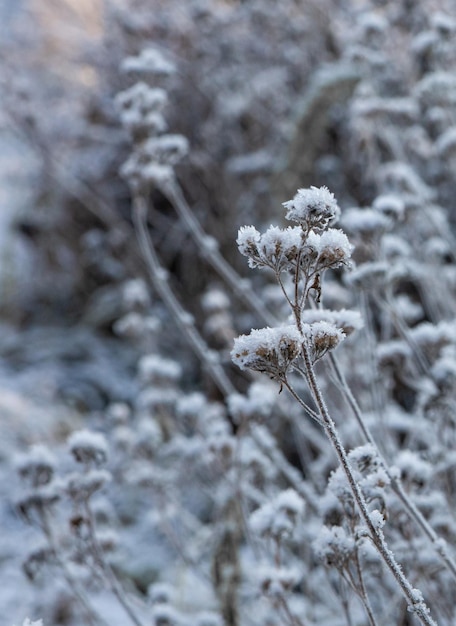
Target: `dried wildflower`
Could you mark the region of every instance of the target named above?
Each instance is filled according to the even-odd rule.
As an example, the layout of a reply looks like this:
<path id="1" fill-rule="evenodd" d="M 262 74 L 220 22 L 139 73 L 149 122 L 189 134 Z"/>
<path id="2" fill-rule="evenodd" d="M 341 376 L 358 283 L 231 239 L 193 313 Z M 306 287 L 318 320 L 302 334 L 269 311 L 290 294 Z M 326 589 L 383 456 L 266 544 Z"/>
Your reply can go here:
<path id="1" fill-rule="evenodd" d="M 83 474 L 77 473 L 78 472 L 71 473 L 65 477 L 64 488 L 67 494 L 75 501 L 84 501 L 89 499 L 95 492 L 100 490 L 103 486 L 111 480 L 111 475 L 109 471 L 92 469 Z"/>
<path id="2" fill-rule="evenodd" d="M 56 486 L 54 485 L 46 485 L 46 486 L 35 489 L 24 497 L 19 500 L 16 505 L 17 509 L 20 513 L 27 521 L 32 522 L 38 518 L 39 522 L 44 511 L 48 509 L 58 502 L 60 495 Z"/>
<path id="3" fill-rule="evenodd" d="M 299 189 L 297 193 L 292 200 L 282 203 L 287 210 L 286 219 L 294 221 L 300 224 L 306 231 L 313 230 L 316 232 L 322 232 L 338 220 L 340 209 L 334 196 L 326 187 L 317 188 L 312 186 L 310 189 Z"/>
<path id="4" fill-rule="evenodd" d="M 184 136 L 176 134 L 167 134 L 159 137 L 152 137 L 146 141 L 141 146 L 141 151 L 145 160 L 149 159 L 150 161 L 158 164 L 171 165 L 175 164 L 188 154 L 188 141 Z"/>
<path id="5" fill-rule="evenodd" d="M 301 321 L 307 324 L 311 324 L 315 322 L 326 322 L 335 327 L 342 330 L 345 336 L 348 336 L 363 327 L 364 323 L 360 313 L 354 310 L 340 309 L 342 310 L 318 309 L 307 309 L 301 313 Z"/>
<path id="6" fill-rule="evenodd" d="M 73 433 L 68 440 L 68 444 L 71 452 L 78 463 L 82 463 L 89 466 L 91 465 L 98 466 L 106 462 L 108 454 L 108 448 L 106 440 L 103 434 L 84 429 Z"/>
<path id="7" fill-rule="evenodd" d="M 290 537 L 294 530 L 298 521 L 304 510 L 304 503 L 301 497 L 294 489 L 288 489 L 278 494 L 275 499 L 267 503 L 252 513 L 249 524 L 252 530 L 260 536 L 269 536 L 277 540 L 281 540 L 285 537 Z"/>
<path id="8" fill-rule="evenodd" d="M 128 280 L 122 287 L 122 298 L 124 307 L 127 311 L 138 310 L 145 310 L 150 303 L 150 294 L 146 282 L 141 278 Z"/>
<path id="9" fill-rule="evenodd" d="M 23 570 L 28 579 L 33 582 L 37 577 L 43 568 L 49 565 L 53 565 L 56 561 L 54 552 L 52 548 L 46 545 L 44 545 L 36 548 L 28 554 L 22 565 Z M 25 626 L 27 622 L 32 626 L 34 624 L 41 624 L 41 622 L 36 622 L 30 623 L 27 619 L 24 623 Z"/>
<path id="10" fill-rule="evenodd" d="M 311 351 L 311 357 L 314 362 L 321 358 L 330 350 L 336 348 L 345 337 L 344 332 L 339 328 L 337 328 L 332 324 L 325 321 L 321 321 L 310 324 L 303 324 L 303 332 Z"/>
<path id="11" fill-rule="evenodd" d="M 291 593 L 298 583 L 301 577 L 299 573 L 294 569 L 290 568 L 275 568 L 268 566 L 263 566 L 258 569 L 259 585 L 261 592 L 268 597 L 274 599 L 279 599 Z"/>
<path id="12" fill-rule="evenodd" d="M 358 267 L 347 276 L 345 277 L 345 281 L 350 285 L 358 289 L 373 290 L 378 289 L 384 286 L 387 280 L 388 274 L 388 264 L 384 262 L 366 262 Z"/>
<path id="13" fill-rule="evenodd" d="M 378 196 L 377 196 L 372 205 L 373 209 L 383 215 L 390 219 L 399 220 L 403 218 L 405 210 L 405 205 L 403 200 L 399 194 L 383 194 Z"/>
<path id="14" fill-rule="evenodd" d="M 355 543 L 354 538 L 348 535 L 342 526 L 333 526 L 330 528 L 323 526 L 318 536 L 313 545 L 315 551 L 318 557 L 328 566 L 334 566 L 340 569 L 346 567 L 353 556 L 355 549 Z"/>
<path id="15" fill-rule="evenodd" d="M 287 271 L 296 265 L 298 254 L 303 244 L 303 238 L 301 229 L 297 227 L 290 227 L 286 229 L 270 226 L 262 236 L 253 226 L 246 226 L 240 228 L 238 235 L 237 242 L 241 254 L 247 257 L 250 267 L 268 267 L 277 272 Z"/>
<path id="16" fill-rule="evenodd" d="M 167 93 L 162 89 L 150 87 L 144 83 L 139 82 L 127 90 L 120 92 L 116 97 L 115 102 L 120 113 L 120 118 L 123 125 L 133 138 L 141 137 L 145 137 L 151 134 L 156 134 L 165 131 L 167 127 L 164 119 L 162 113 L 167 101 Z"/>
<path id="17" fill-rule="evenodd" d="M 294 325 L 282 327 L 253 330 L 247 335 L 242 335 L 235 340 L 231 356 L 234 363 L 241 369 L 250 369 L 271 374 L 275 378 L 281 379 L 292 365 L 294 360 L 300 355 L 302 339 L 301 335 Z"/>
<path id="18" fill-rule="evenodd" d="M 315 271 L 321 271 L 325 269 L 335 269 L 343 265 L 348 265 L 354 247 L 349 242 L 347 236 L 341 230 L 329 228 L 319 236 L 311 232 L 307 241 L 313 243 L 317 247 L 318 256 Z"/>
<path id="19" fill-rule="evenodd" d="M 45 446 L 39 445 L 35 445 L 26 453 L 21 455 L 16 461 L 17 470 L 20 476 L 29 483 L 31 487 L 37 487 L 45 485 L 49 483 L 54 475 L 55 467 L 55 459 L 49 450 Z"/>
<path id="20" fill-rule="evenodd" d="M 362 237 L 373 236 L 383 233 L 389 227 L 389 220 L 381 213 L 372 209 L 364 208 L 365 209 L 355 208 L 351 208 L 344 212 L 342 220 L 343 227 L 347 229 L 348 232 L 359 235 Z"/>

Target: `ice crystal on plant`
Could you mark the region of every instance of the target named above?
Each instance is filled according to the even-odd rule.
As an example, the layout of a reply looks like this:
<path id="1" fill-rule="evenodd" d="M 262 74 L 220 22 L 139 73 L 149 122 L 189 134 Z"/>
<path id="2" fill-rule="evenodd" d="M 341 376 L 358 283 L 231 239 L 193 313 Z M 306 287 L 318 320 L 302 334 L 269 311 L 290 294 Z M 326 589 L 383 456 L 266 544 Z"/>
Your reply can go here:
<path id="1" fill-rule="evenodd" d="M 286 219 L 297 222 L 308 230 L 313 230 L 316 232 L 321 232 L 337 221 L 340 214 L 340 209 L 334 196 L 326 187 L 312 187 L 309 189 L 299 189 L 293 199 L 282 204 L 287 210 Z"/>
<path id="2" fill-rule="evenodd" d="M 248 258 L 249 266 L 253 268 L 258 267 L 268 267 L 278 272 L 285 271 L 291 269 L 296 262 L 298 255 L 303 243 L 302 230 L 297 227 L 290 227 L 286 229 L 282 229 L 271 225 L 262 236 L 253 226 L 245 226 L 240 228 L 238 235 L 237 242 L 240 252 Z"/>
<path id="3" fill-rule="evenodd" d="M 253 329 L 248 335 L 242 335 L 235 339 L 231 356 L 234 363 L 242 369 L 252 369 L 256 371 L 269 373 L 278 378 L 282 377 L 292 365 L 294 360 L 300 355 L 302 336 L 294 325 L 274 328 Z"/>
<path id="4" fill-rule="evenodd" d="M 309 324 L 304 324 L 302 330 L 303 334 L 306 339 L 311 350 L 311 355 L 314 362 L 321 358 L 330 350 L 336 348 L 345 337 L 344 332 L 339 328 L 337 328 L 332 324 L 325 321 L 320 321 Z"/>

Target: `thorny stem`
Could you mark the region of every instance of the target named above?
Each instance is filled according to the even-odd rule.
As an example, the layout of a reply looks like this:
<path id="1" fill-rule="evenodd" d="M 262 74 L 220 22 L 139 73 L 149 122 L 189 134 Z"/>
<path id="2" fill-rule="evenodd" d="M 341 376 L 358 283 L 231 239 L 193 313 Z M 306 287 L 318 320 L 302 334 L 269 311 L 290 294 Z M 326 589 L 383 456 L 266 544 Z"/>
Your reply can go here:
<path id="1" fill-rule="evenodd" d="M 414 611 L 422 623 L 427 626 L 436 626 L 436 623 L 430 615 L 429 609 L 423 600 L 420 593 L 412 587 L 387 544 L 382 531 L 375 526 L 371 520 L 366 501 L 351 469 L 347 454 L 343 446 L 334 423 L 330 416 L 318 384 L 310 356 L 308 346 L 303 342 L 302 351 L 307 372 L 310 388 L 315 401 L 318 406 L 324 429 L 337 455 L 361 514 L 367 527 L 370 538 L 400 587 L 409 605 L 410 610 Z"/>
<path id="2" fill-rule="evenodd" d="M 372 435 L 363 418 L 361 410 L 346 380 L 337 358 L 333 353 L 330 353 L 330 359 L 341 389 L 344 394 L 349 405 L 367 442 L 373 446 L 377 453 L 382 466 L 391 482 L 391 486 L 407 511 L 431 542 L 442 560 L 454 578 L 456 579 L 456 564 L 453 559 L 449 554 L 444 541 L 437 534 L 410 498 L 404 489 L 400 480 L 393 475 L 374 440 Z"/>
<path id="3" fill-rule="evenodd" d="M 150 279 L 155 289 L 172 313 L 176 323 L 210 374 L 222 393 L 227 396 L 235 393 L 235 389 L 218 361 L 218 355 L 210 350 L 196 329 L 192 319 L 179 303 L 168 284 L 166 273 L 161 266 L 157 256 L 147 228 L 147 205 L 144 197 L 137 192 L 133 199 L 133 220 L 140 247 L 146 263 Z"/>

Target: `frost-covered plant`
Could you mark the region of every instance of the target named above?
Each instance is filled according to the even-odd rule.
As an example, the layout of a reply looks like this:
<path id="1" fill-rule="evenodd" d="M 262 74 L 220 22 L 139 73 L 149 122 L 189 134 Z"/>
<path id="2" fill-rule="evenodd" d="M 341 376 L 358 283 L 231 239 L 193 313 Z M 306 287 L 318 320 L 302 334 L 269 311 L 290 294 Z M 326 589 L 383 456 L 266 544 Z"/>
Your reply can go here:
<path id="1" fill-rule="evenodd" d="M 49 80 L 20 81 L 14 53 L 6 55 L 5 105 L 10 118 L 38 150 L 43 176 L 35 182 L 40 208 L 17 225 L 40 256 L 61 276 L 27 304 L 24 320 L 41 319 L 35 303 L 56 299 L 75 316 L 117 348 L 104 370 L 91 367 L 81 393 L 87 415 L 74 417 L 85 429 L 69 438 L 74 464 L 58 450 L 64 427 L 54 436 L 53 454 L 38 445 L 17 462 L 25 487 L 17 509 L 44 532 L 45 541 L 32 547 L 23 570 L 41 588 L 30 615 L 43 615 L 45 622 L 124 622 L 126 614 L 101 589 L 112 590 L 135 623 L 249 626 L 253 623 L 300 625 L 386 623 L 404 626 L 414 619 L 407 606 L 426 616 L 419 592 L 405 586 L 405 603 L 374 547 L 389 547 L 442 626 L 454 622 L 453 584 L 456 571 L 452 555 L 456 529 L 450 513 L 455 506 L 454 327 L 456 281 L 453 238 L 445 211 L 451 211 L 454 182 L 454 25 L 444 0 L 432 3 L 443 12 L 430 11 L 425 2 L 276 2 L 160 1 L 130 0 L 122 4 L 105 2 L 106 38 L 93 40 L 80 72 L 64 71 L 65 79 L 53 82 L 53 116 L 49 115 Z M 318 63 L 337 58 L 345 63 L 324 69 L 327 81 L 311 80 L 303 102 L 305 133 L 296 152 L 305 169 L 287 193 L 317 182 L 284 204 L 289 226 L 243 227 L 238 234 L 239 250 L 258 271 L 255 286 L 233 270 L 233 225 L 249 220 L 263 226 L 275 215 L 273 171 L 289 134 L 301 132 L 289 115 Z M 64 379 L 97 349 L 91 334 L 89 350 L 68 336 L 58 369 Z M 148 271 L 144 271 L 131 225 L 130 199 L 136 207 L 133 216 Z M 48 340 L 32 351 L 34 364 L 55 347 Z M 100 380 L 101 399 L 95 411 L 87 387 Z M 78 603 L 66 592 L 49 592 L 63 577 Z M 335 445 L 343 466 L 337 467 L 324 430 Z M 228 365 L 227 353 L 239 332 L 232 354 L 240 372 Z M 119 362 L 127 363 L 118 380 L 108 385 Z M 329 184 L 345 208 L 341 215 L 335 197 L 321 184 Z M 19 349 L 5 349 L 17 369 Z M 185 349 L 188 342 L 203 367 Z"/>
<path id="2" fill-rule="evenodd" d="M 314 362 L 329 350 L 335 348 L 343 336 L 342 331 L 324 321 L 308 325 L 302 323 L 302 312 L 309 303 L 311 289 L 316 293 L 314 300 L 317 304 L 321 301 L 322 279 L 326 270 L 348 264 L 352 249 L 344 233 L 330 228 L 329 224 L 337 215 L 335 198 L 326 190 L 313 188 L 305 191 L 300 190 L 294 200 L 284 204 L 288 210 L 287 217 L 299 223 L 300 243 L 295 236 L 282 239 L 272 238 L 272 246 L 268 237 L 273 227 L 262 236 L 253 227 L 241 229 L 237 242 L 242 254 L 248 257 L 252 267 L 260 266 L 272 269 L 293 314 L 293 323 L 291 327 L 256 330 L 235 340 L 232 357 L 237 365 L 268 373 L 286 387 L 302 406 L 307 407 L 290 382 L 290 369 L 296 369 L 307 382 L 317 411 L 311 414 L 322 426 L 335 451 L 341 466 L 340 470 L 347 481 L 347 491 L 360 517 L 361 525 L 355 532 L 368 537 L 395 578 L 412 611 L 416 613 L 423 624 L 435 624 L 419 590 L 413 588 L 401 569 L 386 542 L 383 530 L 384 522 L 383 515 L 376 510 L 370 513 L 368 505 L 370 495 L 362 481 L 357 478 L 334 423 L 330 416 L 316 377 Z M 370 621 L 375 623 L 367 596 L 362 594 Z M 291 276 L 291 287 L 285 284 L 281 275 L 286 272 Z M 379 484 L 384 485 L 390 481 L 384 471 Z M 286 262 L 276 262 L 285 257 Z M 314 226 L 321 234 L 314 232 Z"/>

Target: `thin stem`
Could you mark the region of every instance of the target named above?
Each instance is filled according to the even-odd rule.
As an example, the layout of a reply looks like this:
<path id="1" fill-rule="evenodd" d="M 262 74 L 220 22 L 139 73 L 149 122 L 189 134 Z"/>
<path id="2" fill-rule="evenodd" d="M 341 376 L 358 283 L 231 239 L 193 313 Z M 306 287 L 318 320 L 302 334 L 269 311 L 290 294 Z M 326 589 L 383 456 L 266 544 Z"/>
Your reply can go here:
<path id="1" fill-rule="evenodd" d="M 283 597 L 281 598 L 280 599 L 280 605 L 282 608 L 286 617 L 286 618 L 289 622 L 291 626 L 305 626 L 304 622 L 292 613 L 289 607 L 287 600 Z"/>
<path id="2" fill-rule="evenodd" d="M 296 401 L 297 401 L 309 416 L 320 425 L 322 425 L 322 421 L 320 417 L 317 412 L 310 407 L 305 402 L 294 389 L 286 376 L 285 376 L 282 382 Z"/>
<path id="3" fill-rule="evenodd" d="M 347 454 L 340 439 L 334 423 L 330 416 L 318 384 L 307 345 L 303 342 L 302 349 L 311 391 L 320 413 L 324 429 L 337 455 L 363 519 L 367 527 L 370 538 L 397 582 L 409 604 L 409 608 L 414 611 L 421 622 L 427 626 L 436 626 L 436 623 L 430 615 L 430 611 L 422 598 L 421 593 L 414 589 L 404 574 L 387 544 L 382 531 L 374 525 L 371 519 L 365 498 L 355 478 L 350 465 Z"/>
<path id="4" fill-rule="evenodd" d="M 105 558 L 101 547 L 96 536 L 95 527 L 91 510 L 88 502 L 84 502 L 84 507 L 89 535 L 89 540 L 93 555 L 98 565 L 105 576 L 111 590 L 135 626 L 144 626 L 143 622 L 138 617 L 131 607 L 120 584 L 111 567 L 107 562 Z"/>
<path id="5" fill-rule="evenodd" d="M 174 207 L 182 221 L 196 242 L 198 250 L 230 287 L 235 295 L 249 307 L 260 319 L 270 326 L 276 325 L 277 321 L 252 293 L 245 280 L 240 277 L 237 273 L 218 251 L 216 241 L 207 235 L 194 215 L 185 198 L 177 181 L 174 179 L 160 186 L 160 189 Z"/>
<path id="6" fill-rule="evenodd" d="M 445 541 L 441 538 L 437 534 L 423 515 L 410 498 L 404 489 L 399 478 L 393 475 L 390 470 L 386 461 L 378 448 L 368 427 L 365 422 L 360 408 L 347 382 L 336 356 L 330 352 L 330 361 L 337 378 L 340 384 L 340 388 L 344 395 L 348 403 L 367 442 L 375 448 L 379 459 L 391 483 L 392 488 L 402 503 L 408 513 L 432 543 L 434 548 L 456 581 L 456 564 L 454 560 L 448 552 Z"/>
<path id="7" fill-rule="evenodd" d="M 54 535 L 53 529 L 48 517 L 47 510 L 42 510 L 41 517 L 42 529 L 53 552 L 55 558 L 71 590 L 83 609 L 89 624 L 96 626 L 96 625 L 107 626 L 107 623 L 99 616 L 95 612 L 91 607 L 84 591 L 66 563 L 65 559 L 60 556 L 60 550 Z"/>
<path id="8" fill-rule="evenodd" d="M 355 564 L 359 582 L 359 590 L 360 598 L 366 611 L 371 626 L 378 626 L 373 612 L 365 585 L 361 565 L 360 567 L 359 556 L 356 552 Z"/>
<path id="9" fill-rule="evenodd" d="M 318 497 L 305 481 L 303 481 L 302 476 L 295 467 L 291 466 L 288 461 L 276 445 L 269 445 L 264 436 L 261 435 L 261 427 L 257 426 L 250 426 L 250 432 L 251 436 L 262 451 L 273 463 L 274 465 L 283 475 L 293 487 L 302 497 L 307 504 L 315 511 L 319 511 Z"/>

